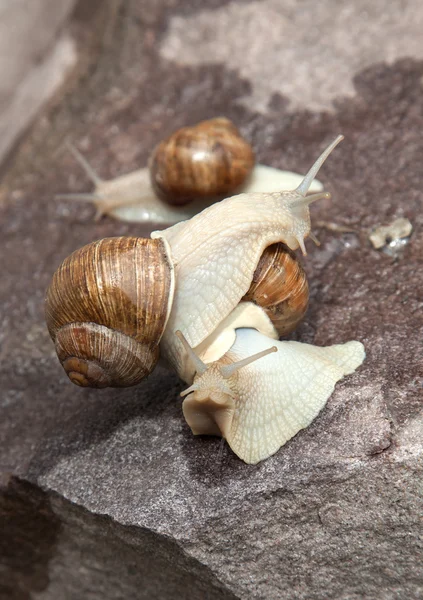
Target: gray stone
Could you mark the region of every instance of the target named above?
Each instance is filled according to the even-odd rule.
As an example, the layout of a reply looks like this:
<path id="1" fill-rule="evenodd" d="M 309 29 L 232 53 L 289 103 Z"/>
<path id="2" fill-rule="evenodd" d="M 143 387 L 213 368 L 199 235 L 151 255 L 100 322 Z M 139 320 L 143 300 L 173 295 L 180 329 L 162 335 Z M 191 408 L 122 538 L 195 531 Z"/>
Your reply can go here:
<path id="1" fill-rule="evenodd" d="M 0 71 L 2 75 L 0 83 L 0 163 L 17 139 L 29 125 L 41 108 L 58 90 L 77 61 L 76 45 L 67 31 L 63 31 L 66 21 L 75 4 L 75 0 L 66 0 L 59 2 L 52 0 L 32 0 L 29 4 L 24 0 L 15 0 L 11 3 L 6 0 L 1 0 L 0 5 Z"/>
<path id="2" fill-rule="evenodd" d="M 203 599 L 221 598 L 225 600 L 232 600 L 236 596 L 226 591 L 209 569 L 187 555 L 173 540 L 144 529 L 122 526 L 107 517 L 95 515 L 55 495 L 49 496 L 29 484 L 13 479 L 0 497 L 0 514 L 5 517 L 3 535 L 0 589 L 1 597 L 10 600 L 32 597 L 33 593 L 41 593 L 43 598 L 54 600 L 62 598 L 143 598 L 160 599 L 164 598 Z"/>
<path id="3" fill-rule="evenodd" d="M 0 591 L 7 598 L 248 598 L 300 600 L 423 599 L 423 428 L 422 409 L 423 387 L 423 260 L 421 167 L 423 155 L 422 64 L 411 57 L 392 64 L 374 64 L 354 76 L 355 97 L 337 99 L 333 112 L 294 111 L 291 99 L 275 93 L 266 113 L 250 111 L 245 100 L 253 85 L 224 64 L 181 65 L 162 57 L 160 41 L 172 15 L 191 15 L 205 7 L 224 9 L 225 1 L 178 3 L 163 0 L 140 9 L 137 3 L 126 2 L 92 78 L 84 79 L 58 111 L 47 112 L 25 143 L 7 177 L 0 206 L 2 272 L 0 349 L 1 405 L 0 435 L 2 483 L 0 508 L 5 532 L 0 541 Z M 43 322 L 43 295 L 55 268 L 71 251 L 92 240 L 111 235 L 147 235 L 147 228 L 106 219 L 94 224 L 92 207 L 53 201 L 54 193 L 88 190 L 90 185 L 70 155 L 61 149 L 64 137 L 73 140 L 103 177 L 121 174 L 144 164 L 153 145 L 173 128 L 221 113 L 232 118 L 255 145 L 260 162 L 304 172 L 327 141 L 342 131 L 347 138 L 321 170 L 321 178 L 334 197 L 313 207 L 312 219 L 355 230 L 347 234 L 322 225 L 315 230 L 322 244 L 319 249 L 308 244 L 309 254 L 304 261 L 311 287 L 310 311 L 292 339 L 324 345 L 355 339 L 363 341 L 368 357 L 358 372 L 342 381 L 317 420 L 268 460 L 255 466 L 244 465 L 217 438 L 195 438 L 182 418 L 179 380 L 161 368 L 135 389 L 81 390 L 69 383 L 59 365 Z M 374 225 L 408 217 L 414 228 L 408 243 L 394 259 L 373 249 L 367 237 Z M 326 10 L 335 10 L 336 3 L 325 2 Z"/>

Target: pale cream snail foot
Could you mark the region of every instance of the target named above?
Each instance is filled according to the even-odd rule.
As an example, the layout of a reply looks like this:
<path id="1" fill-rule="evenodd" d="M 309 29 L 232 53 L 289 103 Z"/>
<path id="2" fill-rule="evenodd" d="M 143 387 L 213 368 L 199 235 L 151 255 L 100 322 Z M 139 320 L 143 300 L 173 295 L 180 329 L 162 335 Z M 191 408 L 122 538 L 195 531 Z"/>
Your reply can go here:
<path id="1" fill-rule="evenodd" d="M 256 464 L 272 455 L 301 430 L 309 426 L 323 408 L 334 390 L 335 385 L 340 379 L 356 370 L 362 363 L 365 357 L 363 345 L 355 341 L 327 347 L 320 347 L 294 342 L 275 342 L 254 329 L 237 329 L 235 343 L 225 355 L 211 364 L 202 363 L 179 333 L 178 335 L 195 366 L 196 372 L 193 384 L 181 394 L 186 397 L 183 404 L 183 413 L 194 434 L 220 435 L 224 437 L 235 454 L 248 464 Z"/>

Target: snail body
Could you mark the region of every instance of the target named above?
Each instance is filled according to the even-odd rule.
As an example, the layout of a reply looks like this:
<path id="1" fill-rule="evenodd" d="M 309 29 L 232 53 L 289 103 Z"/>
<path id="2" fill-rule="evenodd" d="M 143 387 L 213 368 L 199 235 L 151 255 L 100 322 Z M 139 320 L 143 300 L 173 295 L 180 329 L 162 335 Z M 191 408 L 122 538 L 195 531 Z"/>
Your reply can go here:
<path id="1" fill-rule="evenodd" d="M 310 185 L 321 166 L 334 148 L 343 139 L 340 135 L 320 156 L 296 190 L 262 194 L 241 194 L 224 200 L 209 207 L 188 221 L 179 223 L 163 231 L 157 231 L 150 234 L 153 239 L 164 238 L 171 248 L 175 267 L 175 296 L 162 344 L 164 354 L 168 362 L 183 380 L 189 383 L 193 376 L 192 365 L 184 360 L 173 332 L 180 330 L 194 349 L 200 344 L 207 344 L 207 340 L 220 325 L 223 320 L 229 318 L 249 289 L 257 266 L 263 253 L 268 246 L 281 242 L 285 244 L 292 250 L 299 248 L 306 254 L 304 240 L 310 233 L 309 204 L 322 198 L 331 198 L 327 191 L 306 196 Z M 233 328 L 230 336 L 226 330 L 221 350 L 221 356 L 228 350 L 235 337 Z M 256 323 L 238 318 L 237 327 L 257 327 Z"/>
<path id="2" fill-rule="evenodd" d="M 181 128 L 156 146 L 150 157 L 148 166 L 107 181 L 100 178 L 82 155 L 70 144 L 70 150 L 96 188 L 93 193 L 59 194 L 58 199 L 83 201 L 95 204 L 97 221 L 104 213 L 125 221 L 163 223 L 175 223 L 188 219 L 222 197 L 241 191 L 249 193 L 290 189 L 300 184 L 301 176 L 290 172 L 255 164 L 254 154 L 250 145 L 242 136 L 233 123 L 225 118 L 216 118 L 200 122 L 195 126 Z M 311 191 L 319 191 L 323 188 L 319 182 L 313 182 Z"/>
<path id="3" fill-rule="evenodd" d="M 46 321 L 60 361 L 71 381 L 82 387 L 125 387 L 135 385 L 152 372 L 159 359 L 159 344 L 169 317 L 174 295 L 174 273 L 171 254 L 164 239 L 117 237 L 103 239 L 83 247 L 68 257 L 55 273 L 46 298 Z M 203 345 L 202 353 L 211 359 L 222 354 L 221 345 L 230 346 L 239 323 L 254 322 L 257 329 L 272 338 L 288 333 L 303 316 L 308 305 L 308 285 L 304 271 L 294 254 L 283 244 L 276 244 L 266 249 L 254 274 L 253 281 L 245 297 L 216 330 Z M 295 318 L 289 304 L 292 299 L 296 309 Z M 286 311 L 275 309 L 284 306 Z"/>
<path id="4" fill-rule="evenodd" d="M 124 329 L 115 321 L 105 322 L 102 311 L 108 309 L 110 288 L 103 281 L 118 282 L 123 265 L 116 266 L 108 260 L 99 263 L 101 241 L 86 251 L 94 260 L 82 260 L 84 270 L 93 270 L 93 277 L 101 280 L 96 286 L 98 297 L 89 300 L 100 304 L 100 309 L 87 308 L 85 318 L 80 312 L 60 318 L 55 314 L 65 306 L 62 289 L 70 284 L 60 275 L 54 277 L 52 285 L 61 289 L 48 291 L 46 314 L 61 362 L 76 384 L 90 385 L 88 374 L 91 359 L 94 368 L 103 364 L 101 359 L 84 351 L 79 358 L 76 347 L 65 357 L 56 339 L 71 327 L 79 328 L 84 319 L 97 327 L 107 327 L 124 334 L 144 346 L 150 344 L 149 351 L 153 356 L 143 370 L 136 365 L 135 374 L 128 377 L 129 385 L 136 383 L 154 368 L 158 345 L 166 361 L 190 387 L 184 405 L 184 414 L 194 433 L 209 433 L 225 437 L 235 452 L 246 462 L 256 462 L 270 455 L 300 429 L 311 422 L 329 397 L 337 380 L 354 370 L 364 358 L 362 346 L 358 342 L 327 348 L 302 347 L 308 345 L 276 341 L 295 327 L 306 311 L 308 299 L 308 288 L 304 273 L 292 251 L 299 248 L 306 254 L 304 240 L 310 233 L 309 204 L 319 199 L 331 197 L 326 191 L 306 196 L 313 180 L 322 164 L 343 137 L 339 136 L 321 155 L 295 190 L 270 193 L 242 193 L 210 206 L 187 221 L 178 223 L 163 231 L 152 232 L 151 239 L 139 242 L 144 252 L 141 257 L 132 256 L 126 266 L 134 279 L 141 277 L 143 293 L 138 295 L 134 314 L 147 315 L 156 322 L 154 310 L 148 310 L 159 296 L 161 300 L 160 326 L 154 331 L 152 341 Z M 271 436 L 272 421 L 261 417 L 251 425 L 252 406 L 257 403 L 259 415 L 279 402 L 287 406 L 277 418 L 282 431 L 267 444 L 257 441 L 257 436 Z M 156 272 L 144 255 L 150 251 L 150 244 L 156 244 L 164 264 Z M 66 262 L 58 271 L 69 276 L 71 290 L 81 288 L 84 295 L 86 286 L 75 285 L 72 267 Z M 298 414 L 306 407 L 303 417 L 295 417 L 289 428 L 283 424 L 291 419 L 290 402 L 295 402 Z M 216 389 L 210 384 L 223 374 L 224 381 L 219 384 L 224 396 L 216 400 Z M 96 348 L 102 349 L 102 343 L 91 341 L 97 331 L 90 329 L 88 337 Z M 111 271 L 104 280 L 99 265 L 106 265 Z M 156 294 L 154 283 L 162 278 L 167 280 Z M 289 378 L 291 372 L 300 379 L 296 388 Z M 272 376 L 258 368 L 271 365 Z M 79 360 L 83 361 L 82 375 L 76 374 Z M 124 374 L 112 385 L 125 385 Z M 151 278 L 138 273 L 144 269 L 153 273 Z M 148 328 L 147 317 L 140 328 L 145 332 Z M 122 308 L 122 295 L 119 291 L 117 306 Z M 289 395 L 283 387 L 288 380 Z M 128 321 L 134 325 L 140 317 Z M 244 363 L 230 368 L 238 360 Z M 205 397 L 203 409 L 199 406 Z"/>
<path id="5" fill-rule="evenodd" d="M 254 329 L 238 329 L 235 342 L 229 351 L 215 363 L 205 364 L 189 350 L 185 341 L 184 346 L 195 366 L 196 374 L 192 385 L 180 395 L 185 397 L 182 408 L 186 421 L 195 435 L 216 435 L 224 437 L 235 454 L 247 463 L 254 464 L 269 457 L 302 429 L 308 427 L 322 409 L 333 392 L 335 384 L 344 376 L 353 372 L 363 361 L 365 356 L 362 343 L 354 341 L 328 347 L 318 347 L 297 342 L 275 342 Z M 251 357 L 252 347 L 257 354 Z"/>

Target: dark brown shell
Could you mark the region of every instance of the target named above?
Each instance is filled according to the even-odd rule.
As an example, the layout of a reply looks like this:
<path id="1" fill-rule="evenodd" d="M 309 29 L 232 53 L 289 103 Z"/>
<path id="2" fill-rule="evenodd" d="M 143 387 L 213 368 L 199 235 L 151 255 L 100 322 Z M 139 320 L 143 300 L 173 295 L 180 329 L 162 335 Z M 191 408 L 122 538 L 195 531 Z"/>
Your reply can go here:
<path id="1" fill-rule="evenodd" d="M 201 122 L 195 126 L 182 128 L 160 143 L 154 151 L 150 160 L 150 173 L 151 181 L 157 195 L 170 204 L 181 205 L 196 199 L 203 198 L 224 196 L 235 192 L 250 174 L 254 166 L 255 158 L 251 146 L 241 135 L 237 128 L 227 118 L 217 118 Z"/>
<path id="2" fill-rule="evenodd" d="M 167 321 L 173 290 L 173 271 L 163 240 L 129 237 L 105 238 L 85 246 L 66 258 L 55 274 L 47 292 L 45 309 L 47 326 L 55 344 L 58 356 L 70 379 L 78 385 L 94 387 L 124 387 L 136 384 L 153 370 L 159 357 L 159 343 Z"/>
<path id="3" fill-rule="evenodd" d="M 309 297 L 309 289 L 305 273 L 294 252 L 282 243 L 277 243 L 266 248 L 261 257 L 253 277 L 251 285 L 247 293 L 241 300 L 246 301 L 251 301 L 263 308 L 281 337 L 293 331 L 306 313 Z"/>

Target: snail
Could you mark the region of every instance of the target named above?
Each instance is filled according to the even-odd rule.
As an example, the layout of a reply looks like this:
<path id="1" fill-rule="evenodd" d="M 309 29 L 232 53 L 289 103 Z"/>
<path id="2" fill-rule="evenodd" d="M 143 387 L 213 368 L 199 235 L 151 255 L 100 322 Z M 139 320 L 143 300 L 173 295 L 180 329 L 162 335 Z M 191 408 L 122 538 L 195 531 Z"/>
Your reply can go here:
<path id="1" fill-rule="evenodd" d="M 218 435 L 224 437 L 235 454 L 248 464 L 255 464 L 275 453 L 283 445 L 301 430 L 311 424 L 333 392 L 336 381 L 358 369 L 365 357 L 363 346 L 360 342 L 353 341 L 328 347 L 318 347 L 308 344 L 291 341 L 272 341 L 255 329 L 237 329 L 235 342 L 227 353 L 217 361 L 207 364 L 203 363 L 190 347 L 181 333 L 177 333 L 196 371 L 193 384 L 181 394 L 185 399 L 182 407 L 184 416 L 194 435 Z M 251 347 L 258 353 L 251 356 Z"/>
<path id="2" fill-rule="evenodd" d="M 251 192 L 276 191 L 297 186 L 302 178 L 297 174 L 262 165 L 255 165 L 254 153 L 250 145 L 241 135 L 239 131 L 229 119 L 221 117 L 200 122 L 194 126 L 180 129 L 158 144 L 151 154 L 148 167 L 140 169 L 108 181 L 102 180 L 74 146 L 69 145 L 70 150 L 96 188 L 93 193 L 59 194 L 58 199 L 93 202 L 97 209 L 96 220 L 106 213 L 121 220 L 141 222 L 174 223 L 188 219 L 220 198 L 237 191 Z M 311 191 L 321 191 L 323 186 L 318 182 L 313 182 Z"/>
<path id="3" fill-rule="evenodd" d="M 240 301 L 248 292 L 257 266 L 263 253 L 267 247 L 280 242 L 285 244 L 292 250 L 299 248 L 306 254 L 304 240 L 310 233 L 309 205 L 317 200 L 330 197 L 328 191 L 307 195 L 311 183 L 323 163 L 343 137 L 339 136 L 324 151 L 295 190 L 271 193 L 243 193 L 224 200 L 209 207 L 187 221 L 178 223 L 162 231 L 151 232 L 152 239 L 165 239 L 170 246 L 175 270 L 175 293 L 167 326 L 163 334 L 161 346 L 165 359 L 184 381 L 191 383 L 194 373 L 191 362 L 181 355 L 179 343 L 173 332 L 181 330 L 191 346 L 199 352 L 200 358 L 209 362 L 216 360 L 228 350 L 235 340 L 235 328 L 252 327 L 275 339 L 279 337 L 267 314 L 254 304 Z"/>
<path id="4" fill-rule="evenodd" d="M 127 387 L 137 384 L 154 369 L 159 357 L 159 343 L 168 321 L 174 293 L 174 273 L 170 248 L 165 240 L 130 237 L 104 238 L 85 246 L 65 259 L 54 275 L 46 297 L 46 321 L 59 358 L 71 382 L 83 387 Z M 293 252 L 281 242 L 265 249 L 254 274 L 250 288 L 241 300 L 243 308 L 250 306 L 250 314 L 254 314 L 258 305 L 264 312 L 261 328 L 270 334 L 285 335 L 293 330 L 306 312 L 309 296 L 308 284 L 304 270 Z"/>
<path id="5" fill-rule="evenodd" d="M 356 369 L 364 358 L 363 347 L 358 341 L 322 349 L 292 342 L 278 342 L 279 337 L 293 330 L 307 309 L 308 288 L 304 273 L 292 251 L 299 248 L 306 254 L 304 240 L 310 233 L 309 204 L 319 199 L 331 197 L 328 192 L 320 192 L 307 196 L 311 183 L 323 163 L 343 137 L 339 135 L 324 151 L 295 190 L 269 193 L 242 193 L 212 205 L 187 221 L 178 223 L 165 230 L 152 232 L 151 239 L 133 238 L 111 238 L 88 245 L 67 258 L 54 276 L 46 298 L 47 323 L 61 362 L 73 382 L 84 386 L 133 385 L 153 370 L 158 358 L 158 346 L 164 359 L 190 387 L 184 402 L 184 414 L 194 433 L 209 433 L 223 435 L 237 454 L 247 462 L 257 462 L 271 455 L 292 436 L 312 421 L 332 392 L 337 380 Z M 218 373 L 223 379 L 223 401 L 216 397 L 216 389 L 210 385 L 210 376 Z M 273 436 L 272 419 L 260 412 L 272 408 L 283 430 Z M 307 377 L 295 387 L 289 378 L 291 372 Z M 259 415 L 253 425 L 250 418 L 255 401 Z M 258 440 L 271 432 L 274 440 L 265 443 Z M 216 402 L 224 408 L 217 410 L 206 407 Z M 117 369 L 113 364 L 115 354 L 121 358 Z M 122 349 L 117 350 L 116 333 Z M 268 357 L 269 347 L 276 354 Z M 113 341 L 106 345 L 107 334 Z"/>

